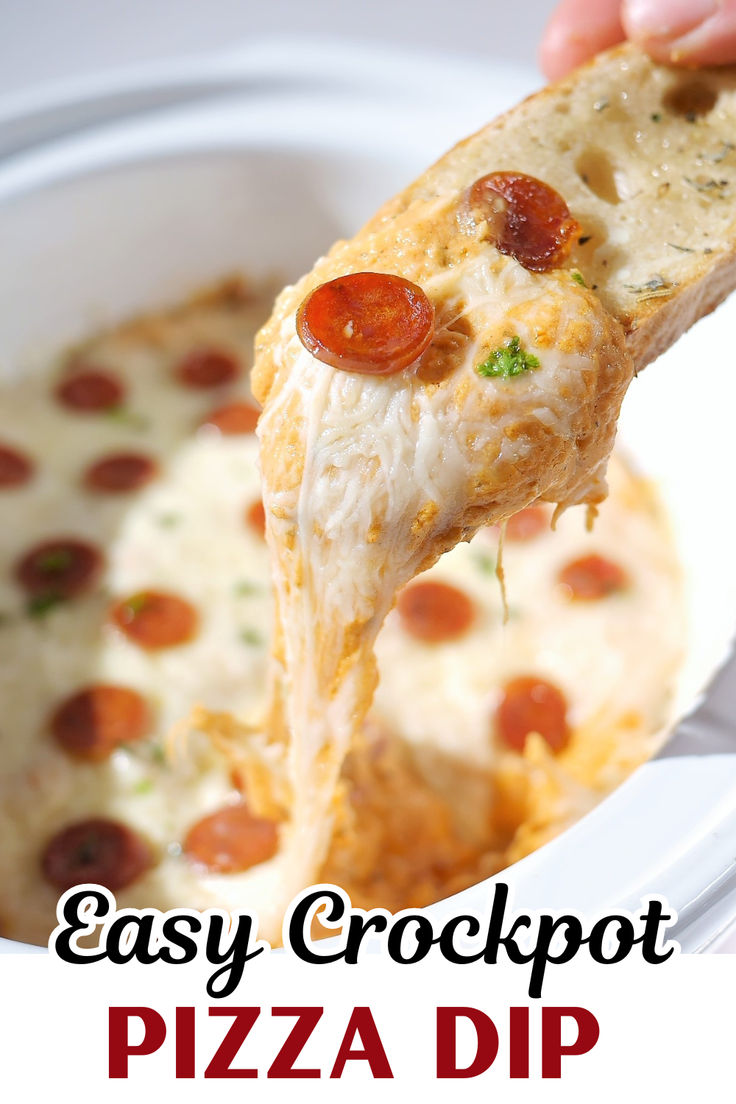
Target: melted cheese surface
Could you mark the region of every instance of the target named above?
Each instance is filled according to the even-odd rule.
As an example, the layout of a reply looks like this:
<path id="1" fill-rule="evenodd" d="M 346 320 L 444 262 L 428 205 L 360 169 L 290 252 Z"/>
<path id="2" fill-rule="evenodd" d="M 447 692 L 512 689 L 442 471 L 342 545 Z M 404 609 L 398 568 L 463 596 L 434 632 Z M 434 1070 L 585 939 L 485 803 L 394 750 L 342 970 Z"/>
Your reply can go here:
<path id="1" fill-rule="evenodd" d="M 295 416 L 263 422 L 263 441 L 279 425 L 278 445 L 294 458 L 293 477 L 264 495 L 279 549 L 278 619 L 288 607 L 291 628 L 272 643 L 282 670 L 311 642 L 315 663 L 300 667 L 276 711 L 279 739 L 266 740 L 258 728 L 269 706 L 273 609 L 269 550 L 243 516 L 262 491 L 255 436 L 226 437 L 201 423 L 210 409 L 247 392 L 247 379 L 215 392 L 184 390 L 171 374 L 178 357 L 205 341 L 233 352 L 248 367 L 253 331 L 267 309 L 265 296 L 232 301 L 223 293 L 91 339 L 85 352 L 128 385 L 126 407 L 113 417 L 76 415 L 62 410 L 52 396 L 63 356 L 3 388 L 0 441 L 24 449 L 36 459 L 37 475 L 27 486 L 0 495 L 0 933 L 42 943 L 53 925 L 57 891 L 40 876 L 40 855 L 53 834 L 87 815 L 118 818 L 149 841 L 157 861 L 142 878 L 117 893 L 119 905 L 254 908 L 267 935 L 277 937 L 284 900 L 315 876 L 345 884 L 359 905 L 419 906 L 495 872 L 577 818 L 651 752 L 664 722 L 683 638 L 677 562 L 655 493 L 619 461 L 610 470 L 611 493 L 591 535 L 585 531 L 584 510 L 571 510 L 533 540 L 504 548 L 511 619 L 505 626 L 494 567 L 499 537 L 487 528 L 443 556 L 427 575 L 460 587 L 475 604 L 474 627 L 460 640 L 432 646 L 408 636 L 395 612 L 385 594 L 432 559 L 438 524 L 443 547 L 476 525 L 450 491 L 482 446 L 508 452 L 521 468 L 534 434 L 499 433 L 495 422 L 487 434 L 473 402 L 501 401 L 506 385 L 476 378 L 472 369 L 480 338 L 446 327 L 461 351 L 456 374 L 426 382 L 413 376 L 409 394 L 394 378 L 379 390 L 306 359 L 297 377 L 272 397 Z M 96 764 L 73 760 L 50 736 L 48 720 L 57 703 L 82 686 L 105 679 L 128 685 L 144 695 L 154 714 L 150 734 Z M 239 766 L 253 785 L 248 800 L 273 804 L 284 818 L 277 855 L 241 873 L 217 874 L 187 859 L 181 843 L 197 819 L 239 798 L 235 775 Z M 107 567 L 97 590 L 30 617 L 12 567 L 26 547 L 60 532 L 82 536 L 104 549 Z M 493 717 L 504 680 L 529 671 L 560 685 L 570 704 L 571 742 L 557 757 L 539 740 L 530 740 L 522 756 L 505 749 L 494 733 Z M 200 628 L 192 642 L 156 653 L 145 653 L 108 622 L 111 601 L 149 586 L 169 589 L 194 603 Z M 156 482 L 129 497 L 90 497 L 80 485 L 80 472 L 101 454 L 124 448 L 153 453 L 162 469 Z M 632 581 L 627 592 L 596 603 L 570 604 L 554 581 L 564 563 L 593 550 L 620 562 Z M 597 373 L 589 351 L 551 352 L 544 333 L 518 329 L 542 361 L 541 372 Z M 522 397 L 520 422 L 577 426 L 575 409 L 544 412 L 544 378 L 537 372 Z M 568 478 L 572 497 L 584 497 L 573 458 L 558 468 L 554 498 Z M 475 413 L 477 439 L 454 445 L 459 424 Z M 369 716 L 359 721 L 374 686 L 370 655 L 375 635 L 379 681 Z M 535 483 L 503 506 L 504 515 L 543 492 Z M 396 432 L 390 445 L 374 429 L 379 417 Z M 288 355 L 303 356 L 286 321 Z M 313 704 L 322 693 L 329 706 L 323 717 Z M 185 721 L 198 708 L 202 732 Z M 304 440 L 310 441 L 309 468 L 302 463 Z M 376 478 L 354 478 L 368 464 Z M 380 575 L 387 557 L 397 567 Z M 292 740 L 291 717 L 302 726 Z M 388 525 L 398 515 L 408 526 Z"/>
<path id="2" fill-rule="evenodd" d="M 634 370 L 620 328 L 594 297 L 563 270 L 534 274 L 484 241 L 482 229 L 458 232 L 452 200 L 430 200 L 428 212 L 401 216 L 349 243 L 339 243 L 296 288 L 286 289 L 259 340 L 252 383 L 264 408 L 259 429 L 268 535 L 277 605 L 280 674 L 275 680 L 271 731 L 285 741 L 292 793 L 290 822 L 284 833 L 286 901 L 316 875 L 330 842 L 332 809 L 339 772 L 371 702 L 377 679 L 373 647 L 378 632 L 403 585 L 483 525 L 501 521 L 540 498 L 564 506 L 599 503 L 605 495 L 605 474 L 621 402 Z M 320 362 L 301 343 L 295 329 L 295 310 L 308 290 L 327 279 L 366 268 L 417 279 L 436 311 L 434 339 L 414 366 L 389 377 L 347 373 Z M 477 365 L 514 336 L 540 365 L 516 378 L 486 379 L 476 371 Z"/>

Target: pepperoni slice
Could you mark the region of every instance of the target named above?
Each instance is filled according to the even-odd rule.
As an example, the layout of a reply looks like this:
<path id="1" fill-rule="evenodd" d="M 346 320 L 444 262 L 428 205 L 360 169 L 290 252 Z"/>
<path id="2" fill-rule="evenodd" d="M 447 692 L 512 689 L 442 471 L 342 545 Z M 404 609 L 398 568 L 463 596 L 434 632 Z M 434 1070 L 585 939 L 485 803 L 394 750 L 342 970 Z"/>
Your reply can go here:
<path id="1" fill-rule="evenodd" d="M 484 220 L 488 221 L 491 238 L 500 252 L 513 257 L 529 271 L 543 272 L 560 266 L 569 254 L 575 236 L 580 233 L 580 226 L 572 216 L 563 198 L 550 186 L 529 175 L 512 172 L 495 172 L 480 178 L 465 193 L 463 208 L 475 222 Z"/>
<path id="2" fill-rule="evenodd" d="M 85 472 L 83 482 L 90 490 L 107 493 L 126 493 L 139 489 L 153 479 L 157 473 L 157 465 L 155 461 L 144 454 L 129 452 L 110 454 L 93 463 Z"/>
<path id="3" fill-rule="evenodd" d="M 34 546 L 16 563 L 15 577 L 24 590 L 33 597 L 52 596 L 65 598 L 73 597 L 88 591 L 97 583 L 103 567 L 102 553 L 93 545 L 77 539 L 62 538 L 49 540 Z"/>
<path id="4" fill-rule="evenodd" d="M 246 401 L 234 401 L 211 412 L 204 420 L 203 424 L 212 426 L 224 435 L 237 435 L 251 433 L 255 431 L 260 412 L 255 406 Z"/>
<path id="5" fill-rule="evenodd" d="M 298 311 L 296 326 L 300 341 L 314 357 L 330 366 L 352 372 L 380 375 L 394 374 L 414 362 L 428 346 L 434 332 L 434 307 L 421 288 L 398 276 L 371 272 L 361 272 L 336 278 L 318 287 L 307 296 Z"/>
<path id="6" fill-rule="evenodd" d="M 28 482 L 33 474 L 34 466 L 31 460 L 19 451 L 9 446 L 0 444 L 0 490 L 18 487 Z"/>
<path id="7" fill-rule="evenodd" d="M 186 386 L 196 389 L 205 389 L 217 387 L 231 382 L 237 378 L 241 371 L 239 361 L 229 352 L 214 347 L 194 349 L 181 360 L 175 369 L 175 373 L 180 382 Z"/>
<path id="8" fill-rule="evenodd" d="M 51 839 L 42 855 L 41 864 L 44 875 L 51 884 L 62 891 L 86 882 L 99 884 L 111 890 L 117 890 L 128 886 L 153 865 L 153 858 L 150 848 L 137 834 L 120 822 L 103 818 L 91 818 L 68 826 Z"/>
<path id="9" fill-rule="evenodd" d="M 561 570 L 558 576 L 558 580 L 566 590 L 571 600 L 588 601 L 602 599 L 627 587 L 629 581 L 626 572 L 617 564 L 597 554 L 592 554 L 573 561 Z"/>
<path id="10" fill-rule="evenodd" d="M 496 713 L 496 725 L 499 736 L 507 746 L 516 751 L 522 751 L 529 733 L 539 733 L 555 753 L 565 747 L 570 735 L 567 720 L 567 705 L 564 695 L 554 684 L 534 676 L 520 676 L 508 682 L 504 688 L 503 696 Z"/>
<path id="11" fill-rule="evenodd" d="M 50 728 L 55 738 L 65 750 L 80 758 L 93 761 L 105 760 L 120 744 L 137 741 L 145 735 L 149 724 L 149 712 L 145 701 L 139 693 L 127 687 L 107 684 L 98 684 L 79 691 L 61 703 L 52 716 Z"/>
<path id="12" fill-rule="evenodd" d="M 505 531 L 505 540 L 515 542 L 525 542 L 535 538 L 548 528 L 548 512 L 543 506 L 533 505 L 519 511 L 507 519 Z"/>
<path id="13" fill-rule="evenodd" d="M 158 650 L 183 644 L 192 639 L 197 629 L 198 619 L 196 611 L 189 602 L 173 594 L 158 591 L 146 590 L 133 595 L 119 602 L 113 607 L 111 615 L 114 622 L 134 643 L 147 650 Z"/>
<path id="14" fill-rule="evenodd" d="M 464 592 L 450 585 L 441 582 L 427 581 L 414 583 L 404 589 L 398 597 L 397 607 L 403 626 L 408 633 L 424 642 L 435 643 L 457 639 L 466 633 L 474 620 L 474 605 Z"/>
<path id="15" fill-rule="evenodd" d="M 265 511 L 263 504 L 261 500 L 255 500 L 247 509 L 245 515 L 245 519 L 248 526 L 262 537 L 265 537 L 265 528 L 266 524 Z"/>
<path id="16" fill-rule="evenodd" d="M 200 820 L 189 829 L 183 844 L 183 850 L 192 860 L 203 865 L 212 872 L 228 874 L 244 871 L 271 858 L 276 852 L 278 845 L 277 824 L 272 820 L 255 816 L 243 801 L 236 804 L 226 806 Z"/>
<path id="17" fill-rule="evenodd" d="M 111 373 L 100 369 L 90 368 L 75 370 L 58 384 L 55 397 L 66 407 L 81 412 L 99 412 L 120 406 L 126 393 L 121 381 Z"/>

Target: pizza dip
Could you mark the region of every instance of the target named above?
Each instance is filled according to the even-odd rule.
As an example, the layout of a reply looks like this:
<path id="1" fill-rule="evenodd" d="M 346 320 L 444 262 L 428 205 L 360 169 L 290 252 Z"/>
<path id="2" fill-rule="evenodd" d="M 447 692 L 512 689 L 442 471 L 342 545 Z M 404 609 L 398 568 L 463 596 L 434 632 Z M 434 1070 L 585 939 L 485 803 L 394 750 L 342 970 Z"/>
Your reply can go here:
<path id="1" fill-rule="evenodd" d="M 618 338 L 602 317 L 583 333 L 574 305 L 585 289 L 562 290 L 565 314 L 545 339 L 526 277 L 475 263 L 428 296 L 443 327 L 427 341 L 426 306 L 401 287 L 392 308 L 410 311 L 405 346 L 389 350 L 395 366 L 423 346 L 425 372 L 407 393 L 400 371 L 382 378 L 336 369 L 315 358 L 292 327 L 285 340 L 307 375 L 275 388 L 262 427 L 263 488 L 255 432 L 259 412 L 248 385 L 253 335 L 269 309 L 271 292 L 233 280 L 168 312 L 128 322 L 3 383 L 0 425 L 0 934 L 17 940 L 46 941 L 60 891 L 83 880 L 109 885 L 121 906 L 254 908 L 265 935 L 276 939 L 288 896 L 317 877 L 341 883 L 362 906 L 420 906 L 494 873 L 571 824 L 651 753 L 665 723 L 683 642 L 680 572 L 656 491 L 619 457 L 609 468 L 610 493 L 591 532 L 581 507 L 565 512 L 551 529 L 554 506 L 534 487 L 503 504 L 498 527 L 469 519 L 454 488 L 483 437 L 477 418 L 458 445 L 438 437 L 444 410 L 470 411 L 471 384 L 495 384 L 490 375 L 448 385 L 432 355 L 437 341 L 457 353 L 460 373 L 470 361 L 551 361 L 540 370 L 563 374 L 602 341 L 619 357 Z M 467 313 L 501 288 L 515 296 L 514 333 L 498 318 L 479 342 Z M 583 479 L 585 463 L 561 463 L 552 500 L 598 500 L 602 473 Z M 324 335 L 318 299 L 302 324 L 315 349 Z M 508 465 L 523 465 L 523 439 L 508 431 Z M 502 555 L 508 616 L 497 573 Z M 409 542 L 395 519 L 410 517 Z"/>

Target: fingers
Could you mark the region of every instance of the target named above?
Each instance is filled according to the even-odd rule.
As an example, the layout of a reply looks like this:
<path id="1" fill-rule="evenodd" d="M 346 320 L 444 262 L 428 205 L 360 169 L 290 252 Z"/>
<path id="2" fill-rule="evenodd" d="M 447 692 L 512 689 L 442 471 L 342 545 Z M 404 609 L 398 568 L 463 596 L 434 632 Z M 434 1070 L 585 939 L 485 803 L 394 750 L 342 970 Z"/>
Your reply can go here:
<path id="1" fill-rule="evenodd" d="M 620 17 L 621 0 L 562 0 L 549 22 L 541 43 L 539 59 L 542 70 L 549 79 L 559 79 L 572 69 L 598 52 L 624 40 L 625 36 Z M 663 0 L 660 6 L 666 9 L 677 0 Z"/>
<path id="2" fill-rule="evenodd" d="M 660 62 L 686 65 L 717 65 L 736 62 L 736 0 L 623 0 L 622 20 L 627 35 Z"/>

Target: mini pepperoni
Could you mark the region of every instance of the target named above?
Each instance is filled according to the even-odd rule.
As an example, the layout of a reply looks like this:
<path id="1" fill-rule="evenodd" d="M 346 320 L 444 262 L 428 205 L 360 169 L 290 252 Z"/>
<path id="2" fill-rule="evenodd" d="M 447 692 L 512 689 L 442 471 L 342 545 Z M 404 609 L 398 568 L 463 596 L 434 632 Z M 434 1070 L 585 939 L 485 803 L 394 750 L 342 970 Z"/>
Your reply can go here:
<path id="1" fill-rule="evenodd" d="M 520 542 L 531 540 L 538 536 L 549 527 L 547 510 L 541 506 L 533 505 L 519 511 L 507 520 L 505 530 L 505 539 L 509 541 Z"/>
<path id="2" fill-rule="evenodd" d="M 453 586 L 441 582 L 427 581 L 411 584 L 402 591 L 397 602 L 397 607 L 404 629 L 413 636 L 426 642 L 435 643 L 457 639 L 466 633 L 474 620 L 474 606 L 466 594 Z"/>
<path id="3" fill-rule="evenodd" d="M 571 599 L 584 601 L 599 600 L 628 587 L 628 577 L 625 571 L 617 564 L 597 554 L 592 554 L 573 561 L 560 571 L 557 579 L 567 591 Z"/>
<path id="4" fill-rule="evenodd" d="M 520 676 L 508 682 L 504 688 L 503 696 L 496 713 L 496 725 L 499 736 L 507 746 L 516 751 L 522 751 L 529 733 L 538 733 L 556 753 L 566 746 L 569 738 L 569 729 L 567 721 L 567 703 L 561 691 L 550 682 L 533 676 Z"/>
<path id="5" fill-rule="evenodd" d="M 91 368 L 76 370 L 62 380 L 56 388 L 56 397 L 65 406 L 80 412 L 97 412 L 111 409 L 121 405 L 125 392 L 124 386 L 118 378 L 109 372 L 98 369 Z"/>
<path id="6" fill-rule="evenodd" d="M 29 481 L 33 473 L 34 466 L 31 460 L 19 451 L 11 447 L 0 444 L 0 490 L 14 488 L 22 485 Z"/>
<path id="7" fill-rule="evenodd" d="M 157 472 L 156 462 L 144 454 L 126 452 L 108 455 L 93 463 L 85 472 L 83 482 L 90 490 L 107 493 L 126 493 L 139 489 L 152 480 Z"/>
<path id="8" fill-rule="evenodd" d="M 189 602 L 173 594 L 157 591 L 142 591 L 119 602 L 113 607 L 111 615 L 114 622 L 134 643 L 147 650 L 156 650 L 180 645 L 192 639 L 197 630 L 198 618 L 195 610 Z"/>
<path id="9" fill-rule="evenodd" d="M 219 430 L 223 435 L 235 435 L 246 434 L 254 432 L 258 421 L 260 411 L 253 405 L 246 401 L 234 401 L 211 412 L 204 420 L 203 424 L 212 426 Z"/>
<path id="10" fill-rule="evenodd" d="M 191 351 L 177 365 L 175 373 L 180 382 L 189 387 L 197 389 L 205 389 L 217 387 L 231 382 L 237 378 L 240 373 L 240 363 L 230 352 L 215 348 L 199 348 Z"/>
<path id="11" fill-rule="evenodd" d="M 475 221 L 488 220 L 492 240 L 500 252 L 512 256 L 528 270 L 542 272 L 560 266 L 569 254 L 575 236 L 580 233 L 580 226 L 572 217 L 565 201 L 553 188 L 532 176 L 511 172 L 495 172 L 478 179 L 466 192 L 463 207 Z"/>
<path id="12" fill-rule="evenodd" d="M 434 332 L 434 307 L 421 288 L 398 276 L 371 272 L 362 272 L 339 277 L 318 287 L 307 296 L 297 314 L 297 333 L 302 343 L 313 356 L 330 366 L 352 372 L 385 375 L 396 373 L 414 362 L 428 346 Z"/>
<path id="13" fill-rule="evenodd" d="M 95 546 L 81 540 L 63 538 L 46 541 L 33 547 L 16 563 L 15 577 L 24 590 L 33 597 L 51 596 L 67 598 L 76 596 L 92 589 L 99 579 L 103 565 L 103 556 Z"/>
<path id="14" fill-rule="evenodd" d="M 123 889 L 141 876 L 154 863 L 150 848 L 140 837 L 124 824 L 106 818 L 92 818 L 69 825 L 50 840 L 42 856 L 41 865 L 46 879 L 61 891 L 82 883 L 97 883 L 111 890 Z"/>
<path id="15" fill-rule="evenodd" d="M 212 872 L 229 874 L 243 871 L 272 858 L 278 846 L 277 824 L 272 820 L 256 816 L 250 811 L 247 804 L 242 801 L 236 804 L 226 806 L 196 822 L 189 830 L 183 844 L 183 850 L 192 860 L 205 866 Z"/>
<path id="16" fill-rule="evenodd" d="M 248 526 L 262 537 L 265 537 L 265 529 L 266 523 L 265 510 L 262 502 L 260 499 L 253 502 L 247 509 L 245 515 L 245 519 Z"/>
<path id="17" fill-rule="evenodd" d="M 127 687 L 107 684 L 98 684 L 79 691 L 61 703 L 52 716 L 50 725 L 53 735 L 64 749 L 78 757 L 98 762 L 106 758 L 121 744 L 137 741 L 145 735 L 149 724 L 149 712 L 145 701 L 139 693 Z"/>

